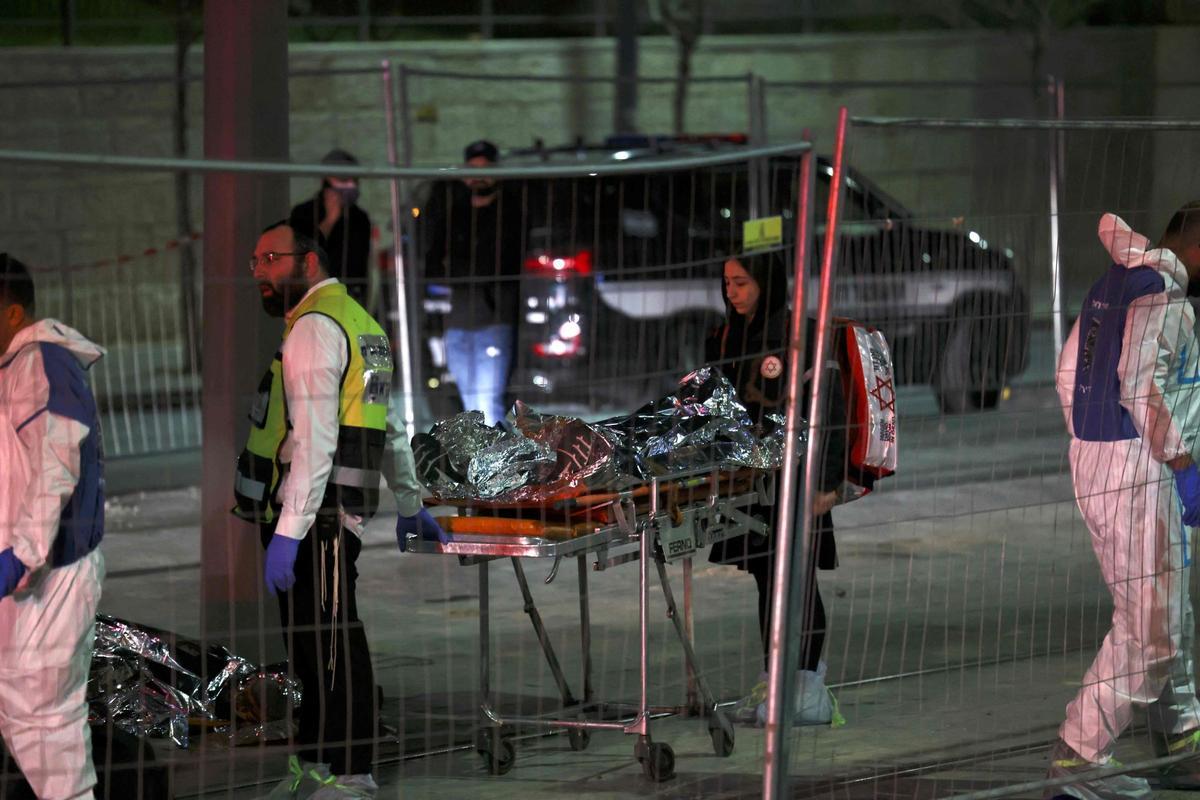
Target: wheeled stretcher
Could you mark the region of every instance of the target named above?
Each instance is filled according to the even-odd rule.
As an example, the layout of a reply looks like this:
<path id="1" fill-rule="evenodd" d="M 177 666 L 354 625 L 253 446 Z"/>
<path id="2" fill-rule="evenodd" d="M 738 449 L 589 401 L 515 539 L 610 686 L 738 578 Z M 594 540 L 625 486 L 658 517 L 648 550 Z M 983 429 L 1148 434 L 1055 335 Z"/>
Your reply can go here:
<path id="1" fill-rule="evenodd" d="M 458 556 L 461 564 L 479 567 L 479 636 L 481 704 L 476 749 L 491 772 L 502 775 L 512 768 L 516 756 L 511 734 L 515 727 L 567 731 L 571 748 L 585 750 L 592 730 L 613 730 L 638 737 L 633 751 L 648 778 L 662 782 L 674 776 L 674 753 L 669 744 L 651 739 L 651 717 L 657 713 L 686 713 L 705 719 L 715 754 L 728 757 L 734 749 L 734 729 L 720 709 L 697 664 L 692 639 L 692 556 L 699 548 L 752 531 L 766 535 L 766 524 L 746 513 L 751 505 L 774 503 L 775 473 L 718 465 L 670 475 L 621 492 L 574 496 L 531 504 L 511 504 L 469 500 L 444 503 L 458 506 L 458 515 L 440 519 L 453 538 L 446 542 L 424 540 L 410 534 L 407 547 L 410 552 Z M 510 558 L 525 607 L 562 700 L 557 714 L 531 717 L 501 715 L 493 706 L 491 691 L 491 639 L 489 605 L 489 567 L 492 560 Z M 591 557 L 593 570 L 603 571 L 625 563 L 639 563 L 639 696 L 636 704 L 599 702 L 593 693 L 588 566 Z M 536 605 L 522 565 L 523 558 L 555 558 L 547 583 L 554 579 L 563 560 L 574 558 L 577 564 L 582 661 L 582 695 L 573 692 L 559 662 Z M 686 706 L 650 706 L 648 691 L 648 610 L 652 569 L 656 571 L 689 674 Z M 671 588 L 666 564 L 683 561 L 683 608 L 681 613 Z"/>

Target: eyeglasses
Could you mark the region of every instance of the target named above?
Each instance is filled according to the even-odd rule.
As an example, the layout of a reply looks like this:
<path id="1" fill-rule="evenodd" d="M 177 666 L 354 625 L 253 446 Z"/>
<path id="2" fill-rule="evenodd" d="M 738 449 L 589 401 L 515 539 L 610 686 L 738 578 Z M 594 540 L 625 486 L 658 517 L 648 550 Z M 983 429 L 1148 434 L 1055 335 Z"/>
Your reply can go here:
<path id="1" fill-rule="evenodd" d="M 291 256 L 300 257 L 306 255 L 308 251 L 292 252 L 276 252 L 271 251 L 258 255 L 249 256 L 248 263 L 249 270 L 253 273 L 259 265 L 269 265 L 273 264 L 285 256 Z"/>

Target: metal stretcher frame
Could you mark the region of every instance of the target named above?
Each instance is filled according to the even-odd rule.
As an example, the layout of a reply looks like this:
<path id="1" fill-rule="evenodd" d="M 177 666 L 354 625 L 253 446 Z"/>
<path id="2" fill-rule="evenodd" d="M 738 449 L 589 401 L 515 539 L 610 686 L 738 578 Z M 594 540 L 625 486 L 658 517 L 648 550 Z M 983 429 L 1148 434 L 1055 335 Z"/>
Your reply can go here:
<path id="1" fill-rule="evenodd" d="M 729 465 L 713 465 L 651 480 L 648 510 L 640 518 L 628 496 L 621 498 L 625 511 L 619 522 L 572 539 L 555 540 L 536 537 L 457 534 L 448 542 L 423 540 L 411 533 L 406 544 L 410 552 L 458 556 L 463 566 L 479 566 L 479 629 L 481 708 L 475 747 L 493 774 L 506 774 L 514 764 L 515 748 L 502 729 L 515 726 L 567 731 L 572 749 L 585 750 L 592 730 L 610 730 L 638 736 L 633 752 L 649 779 L 662 782 L 674 776 L 674 752 L 667 743 L 652 741 L 650 723 L 653 714 L 685 712 L 706 719 L 715 754 L 724 757 L 733 753 L 734 731 L 698 668 L 691 632 L 691 556 L 698 548 L 753 531 L 766 534 L 766 525 L 742 511 L 755 503 L 774 503 L 774 474 L 759 472 L 751 490 L 722 496 L 719 473 L 732 469 Z M 502 558 L 511 559 L 525 608 L 563 701 L 560 716 L 503 716 L 492 706 L 489 562 Z M 600 571 L 628 562 L 639 561 L 639 695 L 637 703 L 597 703 L 592 687 L 590 613 L 587 556 L 595 555 L 594 569 Z M 555 565 L 545 582 L 555 579 L 561 559 L 574 557 L 578 567 L 583 698 L 573 695 L 539 613 L 521 563 L 521 558 L 555 558 Z M 689 673 L 686 706 L 653 707 L 649 701 L 649 590 L 653 563 Z M 677 524 L 659 506 L 660 483 L 712 473 L 708 496 L 677 507 Z M 673 534 L 686 528 L 691 529 L 691 548 L 678 557 L 684 562 L 684 610 L 681 616 L 665 569 L 670 557 L 663 546 L 664 530 Z"/>

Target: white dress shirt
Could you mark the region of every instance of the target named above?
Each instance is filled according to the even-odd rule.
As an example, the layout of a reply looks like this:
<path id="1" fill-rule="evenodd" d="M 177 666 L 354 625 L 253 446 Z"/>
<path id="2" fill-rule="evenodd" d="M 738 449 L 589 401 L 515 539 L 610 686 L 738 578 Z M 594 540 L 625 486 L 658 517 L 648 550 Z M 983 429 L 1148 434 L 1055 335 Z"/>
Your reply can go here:
<path id="1" fill-rule="evenodd" d="M 324 498 L 338 440 L 341 384 L 349 361 L 346 336 L 340 325 L 324 314 L 306 314 L 295 323 L 282 348 L 282 380 L 291 427 L 280 449 L 279 459 L 287 468 L 275 498 L 283 506 L 274 532 L 294 539 L 303 539 L 314 522 Z M 412 454 L 402 425 L 397 429 L 389 412 L 385 448 L 379 469 L 395 498 L 400 515 L 411 516 L 421 508 L 421 486 L 416 477 Z M 344 528 L 362 536 L 365 519 L 338 509 Z M 312 286 L 301 301 L 318 289 L 337 282 L 337 278 L 329 278 Z"/>

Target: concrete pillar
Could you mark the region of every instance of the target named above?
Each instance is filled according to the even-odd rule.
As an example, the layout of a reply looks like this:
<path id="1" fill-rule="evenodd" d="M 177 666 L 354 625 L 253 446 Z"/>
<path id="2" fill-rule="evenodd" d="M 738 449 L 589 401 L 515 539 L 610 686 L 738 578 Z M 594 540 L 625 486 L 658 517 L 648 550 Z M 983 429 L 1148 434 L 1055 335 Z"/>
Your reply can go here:
<path id="1" fill-rule="evenodd" d="M 259 663 L 282 653 L 275 602 L 263 603 L 262 552 L 257 528 L 232 517 L 234 466 L 248 430 L 247 414 L 253 392 L 279 342 L 282 324 L 265 316 L 247 264 L 260 229 L 288 214 L 288 178 L 281 176 L 262 177 L 249 174 L 207 174 L 204 179 L 204 268 L 202 326 L 203 393 L 202 518 L 201 550 L 202 578 L 201 628 L 206 642 L 229 645 L 236 653 Z M 204 154 L 206 158 L 272 160 L 289 158 L 286 0 L 207 0 L 204 7 Z"/>

